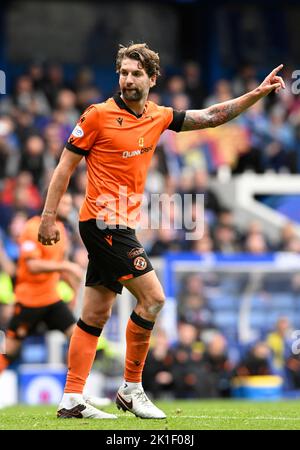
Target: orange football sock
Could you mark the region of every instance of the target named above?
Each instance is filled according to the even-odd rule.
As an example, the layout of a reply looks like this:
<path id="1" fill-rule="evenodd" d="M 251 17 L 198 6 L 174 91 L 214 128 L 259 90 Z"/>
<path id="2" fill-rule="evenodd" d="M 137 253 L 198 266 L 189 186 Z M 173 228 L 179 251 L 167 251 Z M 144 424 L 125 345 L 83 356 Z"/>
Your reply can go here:
<path id="1" fill-rule="evenodd" d="M 137 383 L 142 382 L 142 374 L 145 362 L 149 349 L 151 332 L 155 323 L 147 320 L 146 320 L 139 316 L 133 311 L 133 312 L 128 322 L 126 332 L 126 342 L 127 346 L 126 351 L 125 370 L 124 377 L 125 381 Z"/>
<path id="2" fill-rule="evenodd" d="M 0 354 L 0 373 L 2 372 L 9 366 L 10 362 L 7 357 L 3 354 Z"/>
<path id="3" fill-rule="evenodd" d="M 80 319 L 79 320 L 71 338 L 68 355 L 68 371 L 64 393 L 82 393 L 88 376 L 92 367 L 95 358 L 98 340 L 102 330 L 99 328 L 93 327 L 86 324 Z"/>

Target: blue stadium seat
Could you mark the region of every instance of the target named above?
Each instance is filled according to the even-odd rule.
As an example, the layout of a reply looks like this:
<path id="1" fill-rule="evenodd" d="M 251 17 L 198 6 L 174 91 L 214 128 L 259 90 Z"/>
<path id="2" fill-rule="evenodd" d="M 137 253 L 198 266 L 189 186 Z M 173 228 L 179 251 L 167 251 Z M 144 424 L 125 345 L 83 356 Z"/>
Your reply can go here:
<path id="1" fill-rule="evenodd" d="M 216 311 L 225 310 L 232 310 L 234 311 L 238 309 L 239 303 L 239 299 L 232 296 L 228 296 L 225 295 L 218 297 L 213 297 L 209 298 L 209 306 Z"/>
<path id="2" fill-rule="evenodd" d="M 269 302 L 270 301 L 263 296 L 258 294 L 259 295 L 253 295 L 251 299 L 251 304 L 252 310 L 265 310 L 267 307 L 268 309 Z"/>
<path id="3" fill-rule="evenodd" d="M 251 328 L 259 329 L 263 329 L 266 323 L 266 313 L 263 311 L 258 311 L 252 310 L 250 314 L 250 322 Z"/>
<path id="4" fill-rule="evenodd" d="M 227 311 L 223 310 L 225 311 L 216 311 L 214 314 L 214 323 L 221 328 L 232 327 L 236 328 L 236 327 L 238 323 L 238 315 L 236 312 L 232 311 Z"/>
<path id="5" fill-rule="evenodd" d="M 270 299 L 271 304 L 273 309 L 274 308 L 285 309 L 290 310 L 294 308 L 295 302 L 293 296 L 289 294 L 285 293 L 279 293 L 277 294 L 273 294 Z"/>

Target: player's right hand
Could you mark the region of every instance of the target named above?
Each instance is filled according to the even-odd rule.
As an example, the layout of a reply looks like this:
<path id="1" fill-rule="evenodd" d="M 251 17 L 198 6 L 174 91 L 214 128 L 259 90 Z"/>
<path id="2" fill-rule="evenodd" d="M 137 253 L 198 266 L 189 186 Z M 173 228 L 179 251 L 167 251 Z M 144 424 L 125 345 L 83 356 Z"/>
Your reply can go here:
<path id="1" fill-rule="evenodd" d="M 44 220 L 42 220 L 39 228 L 38 235 L 38 241 L 42 243 L 44 245 L 52 245 L 56 243 L 60 240 L 60 233 L 55 223 L 52 222 L 50 223 Z"/>

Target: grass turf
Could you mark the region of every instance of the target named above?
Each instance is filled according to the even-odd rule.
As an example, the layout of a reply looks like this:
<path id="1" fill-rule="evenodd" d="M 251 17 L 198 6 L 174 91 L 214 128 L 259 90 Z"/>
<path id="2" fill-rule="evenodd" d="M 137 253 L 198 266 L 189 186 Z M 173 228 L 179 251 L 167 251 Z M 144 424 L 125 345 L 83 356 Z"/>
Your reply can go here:
<path id="1" fill-rule="evenodd" d="M 255 430 L 300 430 L 300 401 L 295 400 L 275 402 L 253 402 L 230 400 L 211 400 L 209 401 L 179 401 L 157 402 L 157 405 L 165 411 L 168 417 L 162 420 L 145 420 L 139 419 L 129 413 L 120 413 L 113 405 L 105 409 L 108 412 L 116 413 L 119 420 L 56 419 L 54 406 L 31 406 L 21 405 L 0 409 L 0 430 L 136 430 Z"/>

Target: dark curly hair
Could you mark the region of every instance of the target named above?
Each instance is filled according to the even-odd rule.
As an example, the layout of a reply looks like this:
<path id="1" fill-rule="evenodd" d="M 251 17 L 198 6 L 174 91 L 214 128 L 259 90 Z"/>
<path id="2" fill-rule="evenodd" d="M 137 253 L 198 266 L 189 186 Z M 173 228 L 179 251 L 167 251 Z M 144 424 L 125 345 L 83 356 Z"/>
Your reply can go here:
<path id="1" fill-rule="evenodd" d="M 117 54 L 116 63 L 116 70 L 119 74 L 121 66 L 123 58 L 128 58 L 133 59 L 139 61 L 142 67 L 146 72 L 150 79 L 154 75 L 158 77 L 160 74 L 160 62 L 158 53 L 157 53 L 150 49 L 146 43 L 141 43 L 135 44 L 132 42 L 126 47 L 121 44 Z"/>

